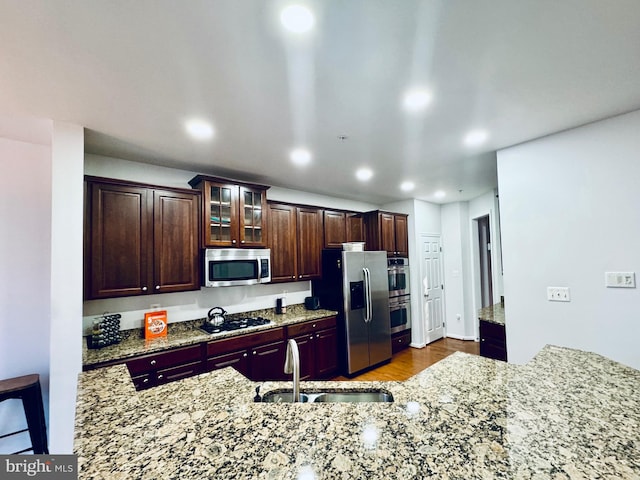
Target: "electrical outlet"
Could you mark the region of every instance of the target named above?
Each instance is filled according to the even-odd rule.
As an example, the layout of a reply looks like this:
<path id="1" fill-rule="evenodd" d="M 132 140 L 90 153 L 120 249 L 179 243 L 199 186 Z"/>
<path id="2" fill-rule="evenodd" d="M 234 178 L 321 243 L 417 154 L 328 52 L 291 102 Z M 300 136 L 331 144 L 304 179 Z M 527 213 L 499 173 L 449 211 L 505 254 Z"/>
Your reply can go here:
<path id="1" fill-rule="evenodd" d="M 568 287 L 547 287 L 547 299 L 550 301 L 567 302 L 571 301 L 570 295 L 570 291 Z"/>
<path id="2" fill-rule="evenodd" d="M 609 288 L 636 288 L 635 272 L 605 272 L 605 286 Z"/>

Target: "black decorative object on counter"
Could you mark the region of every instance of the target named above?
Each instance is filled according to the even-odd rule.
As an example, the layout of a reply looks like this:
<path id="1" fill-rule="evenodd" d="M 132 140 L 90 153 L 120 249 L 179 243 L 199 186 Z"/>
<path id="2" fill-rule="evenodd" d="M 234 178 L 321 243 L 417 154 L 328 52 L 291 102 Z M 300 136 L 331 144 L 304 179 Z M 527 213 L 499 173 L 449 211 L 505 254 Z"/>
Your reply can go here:
<path id="1" fill-rule="evenodd" d="M 91 349 L 101 348 L 110 345 L 118 343 L 121 341 L 120 330 L 120 314 L 105 314 L 94 319 L 92 333 L 87 338 L 87 346 Z"/>

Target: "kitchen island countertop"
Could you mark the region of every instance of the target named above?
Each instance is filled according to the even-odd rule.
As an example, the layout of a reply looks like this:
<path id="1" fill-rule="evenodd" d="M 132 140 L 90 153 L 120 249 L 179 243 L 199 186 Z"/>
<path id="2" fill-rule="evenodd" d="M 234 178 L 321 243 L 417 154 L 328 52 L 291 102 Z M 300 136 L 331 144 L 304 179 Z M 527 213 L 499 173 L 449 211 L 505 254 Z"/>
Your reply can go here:
<path id="1" fill-rule="evenodd" d="M 78 454 L 79 478 L 131 479 L 206 478 L 235 479 L 357 479 L 374 478 L 397 479 L 481 479 L 488 478 L 557 479 L 592 478 L 638 479 L 640 475 L 640 372 L 592 353 L 547 345 L 530 363 L 520 366 L 457 352 L 404 382 L 302 382 L 301 389 L 381 388 L 393 394 L 395 403 L 272 404 L 252 402 L 256 386 L 261 386 L 261 393 L 291 384 L 279 382 L 253 383 L 229 367 L 136 393 L 123 364 L 81 373 L 79 378 L 74 450 Z"/>
<path id="2" fill-rule="evenodd" d="M 273 309 L 267 309 L 228 315 L 227 318 L 235 318 L 245 316 L 259 316 L 271 320 L 271 324 L 245 329 L 223 332 L 212 335 L 199 328 L 205 320 L 203 319 L 168 324 L 168 336 L 146 341 L 143 337 L 143 329 L 126 330 L 122 332 L 123 338 L 120 343 L 97 349 L 87 349 L 86 337 L 83 337 L 83 349 L 82 356 L 85 369 L 97 367 L 104 363 L 122 361 L 141 355 L 159 352 L 169 349 L 222 339 L 244 334 L 257 332 L 336 315 L 338 312 L 323 309 L 313 310 L 306 310 L 303 305 L 291 305 L 286 314 L 276 314 Z"/>

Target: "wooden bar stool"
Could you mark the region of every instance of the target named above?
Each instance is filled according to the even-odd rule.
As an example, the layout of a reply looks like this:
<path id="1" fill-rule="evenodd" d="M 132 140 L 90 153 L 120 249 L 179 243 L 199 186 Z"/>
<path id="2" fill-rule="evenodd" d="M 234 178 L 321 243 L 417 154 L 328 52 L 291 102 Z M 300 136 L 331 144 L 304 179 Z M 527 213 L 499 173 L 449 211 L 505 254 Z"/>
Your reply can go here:
<path id="1" fill-rule="evenodd" d="M 47 442 L 46 427 L 39 376 L 37 373 L 4 380 L 0 380 L 0 402 L 9 399 L 20 399 L 22 400 L 28 427 L 32 448 L 23 450 L 15 453 L 22 453 L 31 449 L 36 454 L 49 454 Z M 23 432 L 27 430 L 21 430 L 0 436 L 3 438 Z"/>

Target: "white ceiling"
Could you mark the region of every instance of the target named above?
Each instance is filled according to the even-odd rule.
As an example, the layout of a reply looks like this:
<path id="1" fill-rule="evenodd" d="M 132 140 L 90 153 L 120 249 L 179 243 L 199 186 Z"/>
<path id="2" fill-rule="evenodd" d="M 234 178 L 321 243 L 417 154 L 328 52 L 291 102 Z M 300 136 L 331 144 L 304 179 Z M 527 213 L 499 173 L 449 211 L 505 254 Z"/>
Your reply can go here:
<path id="1" fill-rule="evenodd" d="M 470 199 L 497 186 L 495 150 L 565 129 L 640 108 L 640 1 L 634 0 L 339 0 L 306 1 L 318 17 L 314 34 L 303 40 L 283 34 L 277 19 L 283 1 L 251 0 L 0 0 L 0 113 L 22 114 L 76 123 L 87 127 L 86 151 L 379 204 L 410 197 L 439 202 Z M 433 93 L 433 103 L 423 114 L 409 115 L 401 108 L 402 93 L 412 85 L 426 85 Z M 198 143 L 185 135 L 182 122 L 194 116 L 212 121 L 217 133 L 212 141 Z M 479 127 L 491 132 L 488 143 L 474 150 L 464 146 L 461 139 L 469 129 Z M 312 164 L 298 169 L 288 161 L 289 150 L 303 144 L 314 154 Z M 367 165 L 376 173 L 366 185 L 354 180 L 355 169 Z M 397 186 L 407 178 L 417 185 L 413 193 L 402 193 Z M 444 200 L 433 199 L 435 190 L 447 191 Z"/>

